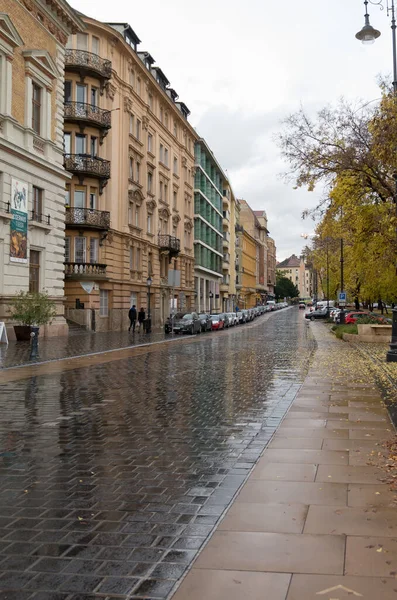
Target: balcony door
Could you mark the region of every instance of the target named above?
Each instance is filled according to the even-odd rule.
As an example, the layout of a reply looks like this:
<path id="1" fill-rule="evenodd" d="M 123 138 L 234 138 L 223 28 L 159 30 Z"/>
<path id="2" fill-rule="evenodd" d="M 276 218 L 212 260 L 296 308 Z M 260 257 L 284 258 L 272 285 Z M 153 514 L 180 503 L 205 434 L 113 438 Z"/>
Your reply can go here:
<path id="1" fill-rule="evenodd" d="M 76 134 L 75 137 L 75 153 L 78 154 L 86 154 L 86 136 L 81 134 Z"/>
<path id="2" fill-rule="evenodd" d="M 75 237 L 74 239 L 75 261 L 77 263 L 86 263 L 86 241 L 87 241 L 85 237 Z"/>
<path id="3" fill-rule="evenodd" d="M 83 190 L 76 190 L 75 188 L 74 195 L 74 208 L 85 208 L 85 191 Z"/>

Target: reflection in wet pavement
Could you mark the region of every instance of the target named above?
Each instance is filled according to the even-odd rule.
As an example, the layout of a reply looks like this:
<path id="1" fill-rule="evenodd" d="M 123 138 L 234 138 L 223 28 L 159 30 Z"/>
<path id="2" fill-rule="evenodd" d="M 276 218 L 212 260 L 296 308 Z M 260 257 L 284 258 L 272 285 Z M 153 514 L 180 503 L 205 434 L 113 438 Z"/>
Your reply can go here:
<path id="1" fill-rule="evenodd" d="M 85 598 L 167 598 L 257 460 L 302 383 L 314 344 L 297 310 L 287 310 L 247 328 L 202 338 L 192 343 L 167 346 L 156 352 L 54 375 L 42 376 L 0 386 L 1 429 L 0 434 L 0 590 L 10 590 L 8 598 L 74 600 Z"/>

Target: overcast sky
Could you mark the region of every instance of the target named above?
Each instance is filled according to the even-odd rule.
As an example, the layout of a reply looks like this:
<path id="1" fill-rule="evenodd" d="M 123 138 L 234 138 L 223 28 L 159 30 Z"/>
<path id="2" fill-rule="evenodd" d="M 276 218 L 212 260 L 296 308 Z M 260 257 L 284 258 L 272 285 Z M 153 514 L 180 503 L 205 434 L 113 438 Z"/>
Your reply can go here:
<path id="1" fill-rule="evenodd" d="M 280 174 L 286 167 L 272 138 L 280 128 L 280 120 L 303 106 L 311 115 L 328 103 L 336 103 L 341 95 L 354 101 L 370 101 L 380 96 L 376 81 L 379 74 L 390 76 L 392 59 L 390 20 L 377 6 L 370 6 L 370 23 L 383 33 L 373 46 L 364 46 L 355 39 L 355 34 L 364 24 L 364 5 L 362 0 L 244 0 L 167 0 L 136 1 L 116 0 L 72 0 L 72 5 L 85 14 L 102 21 L 128 22 L 142 41 L 139 48 L 150 52 L 191 111 L 190 122 L 207 141 L 229 177 L 236 196 L 246 199 L 253 209 L 267 210 L 269 231 L 276 241 L 278 261 L 301 251 L 304 244 L 300 234 L 313 231 L 313 222 L 300 219 L 302 211 L 315 205 L 318 194 L 296 189 L 280 180 Z"/>

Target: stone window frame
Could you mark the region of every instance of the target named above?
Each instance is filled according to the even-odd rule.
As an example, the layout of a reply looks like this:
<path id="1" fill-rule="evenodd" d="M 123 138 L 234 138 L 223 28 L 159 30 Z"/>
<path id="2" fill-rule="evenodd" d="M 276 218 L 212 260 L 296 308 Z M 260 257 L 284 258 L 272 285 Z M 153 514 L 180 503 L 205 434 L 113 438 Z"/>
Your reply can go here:
<path id="1" fill-rule="evenodd" d="M 0 114 L 7 115 L 11 115 L 12 107 L 12 63 L 15 48 L 24 45 L 24 41 L 13 24 L 9 16 L 5 13 L 0 13 L 0 79 L 2 83 L 0 90 Z"/>
<path id="2" fill-rule="evenodd" d="M 26 50 L 21 53 L 25 61 L 25 127 L 31 129 L 32 121 L 32 107 L 33 83 L 41 88 L 42 92 L 40 121 L 41 125 L 39 136 L 44 139 L 51 139 L 52 127 L 52 97 L 53 87 L 57 80 L 60 76 L 57 68 L 50 54 L 44 50 Z"/>

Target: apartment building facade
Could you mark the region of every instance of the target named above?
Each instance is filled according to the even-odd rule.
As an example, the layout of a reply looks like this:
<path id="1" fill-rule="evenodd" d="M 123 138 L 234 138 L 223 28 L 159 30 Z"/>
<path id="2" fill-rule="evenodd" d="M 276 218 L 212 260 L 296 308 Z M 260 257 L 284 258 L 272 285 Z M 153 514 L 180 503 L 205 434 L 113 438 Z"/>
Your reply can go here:
<path id="1" fill-rule="evenodd" d="M 139 49 L 140 40 L 128 23 L 102 23 L 84 16 L 86 31 L 70 37 L 66 54 L 65 89 L 65 166 L 74 176 L 66 192 L 66 220 L 65 289 L 68 318 L 97 331 L 125 329 L 128 323 L 128 310 L 133 304 L 149 312 L 154 326 L 163 324 L 172 309 L 188 309 L 194 305 L 193 197 L 195 132 L 188 122 L 189 111 L 151 55 Z"/>
<path id="2" fill-rule="evenodd" d="M 256 300 L 254 305 L 266 302 L 267 294 L 267 217 L 265 211 L 253 211 L 247 202 L 243 199 L 239 199 L 240 211 L 240 223 L 248 234 L 256 241 L 256 282 L 255 286 L 256 292 Z"/>
<path id="3" fill-rule="evenodd" d="M 51 324 L 43 327 L 42 335 L 67 335 L 68 327 L 64 318 L 64 198 L 65 182 L 69 177 L 63 166 L 63 75 L 66 43 L 70 33 L 82 31 L 85 26 L 65 0 L 55 0 L 51 2 L 3 0 L 0 18 L 0 273 L 0 321 L 6 321 L 10 339 L 14 336 L 9 313 L 9 304 L 15 294 L 21 291 L 39 292 L 46 291 L 55 303 L 57 315 Z"/>
<path id="4" fill-rule="evenodd" d="M 220 304 L 222 312 L 233 312 L 236 305 L 236 230 L 237 205 L 235 196 L 229 181 L 225 178 L 224 182 L 223 197 L 223 257 L 222 266 L 223 276 L 220 288 L 220 296 L 221 300 Z"/>
<path id="5" fill-rule="evenodd" d="M 240 237 L 241 241 L 241 287 L 239 292 L 237 305 L 241 309 L 251 308 L 257 305 L 257 265 L 258 245 L 257 241 L 244 227 Z"/>
<path id="6" fill-rule="evenodd" d="M 313 294 L 313 279 L 312 270 L 305 263 L 303 255 L 299 258 L 294 254 L 285 260 L 277 264 L 277 271 L 280 271 L 284 276 L 291 280 L 294 285 L 298 288 L 300 298 L 311 298 Z"/>
<path id="7" fill-rule="evenodd" d="M 276 247 L 274 239 L 270 237 L 267 237 L 267 277 L 268 299 L 274 299 L 275 294 L 276 276 Z"/>
<path id="8" fill-rule="evenodd" d="M 195 150 L 194 216 L 194 247 L 195 271 L 196 310 L 200 312 L 220 312 L 221 306 L 220 286 L 223 280 L 223 263 L 224 253 L 230 252 L 230 231 L 223 230 L 223 193 L 225 178 L 222 170 L 204 139 L 200 138 L 196 143 Z"/>

